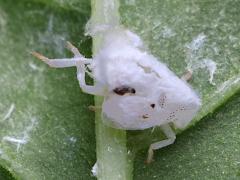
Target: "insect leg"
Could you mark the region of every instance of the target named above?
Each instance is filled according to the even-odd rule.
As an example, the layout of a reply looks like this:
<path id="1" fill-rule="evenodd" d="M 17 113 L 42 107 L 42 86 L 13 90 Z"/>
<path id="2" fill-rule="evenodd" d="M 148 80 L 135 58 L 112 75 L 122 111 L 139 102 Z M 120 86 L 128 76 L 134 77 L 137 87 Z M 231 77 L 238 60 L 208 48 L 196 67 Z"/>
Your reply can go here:
<path id="1" fill-rule="evenodd" d="M 67 42 L 67 49 L 69 49 L 74 55 L 74 57 L 83 57 L 83 56 L 75 46 L 73 45 L 68 41 Z"/>
<path id="2" fill-rule="evenodd" d="M 151 163 L 153 159 L 153 154 L 154 154 L 153 150 L 159 149 L 169 145 L 173 143 L 175 141 L 176 137 L 174 132 L 170 126 L 169 124 L 164 124 L 166 125 L 161 125 L 160 127 L 161 129 L 167 137 L 168 139 L 157 142 L 150 145 L 148 152 L 148 156 L 146 161 L 147 163 Z"/>
<path id="3" fill-rule="evenodd" d="M 102 95 L 102 86 L 98 85 L 90 86 L 92 85 L 87 85 L 85 81 L 85 73 L 88 73 L 85 67 L 85 65 L 90 65 L 92 61 L 89 59 L 82 57 L 77 57 L 66 59 L 50 59 L 46 57 L 41 54 L 36 52 L 32 52 L 32 55 L 36 57 L 41 60 L 47 64 L 51 67 L 60 68 L 77 66 L 77 77 L 79 81 L 80 86 L 84 92 L 95 95 Z"/>
<path id="4" fill-rule="evenodd" d="M 103 95 L 104 87 L 100 84 L 96 82 L 96 84 L 92 85 L 87 85 L 86 81 L 85 80 L 85 75 L 86 71 L 84 65 L 85 64 L 79 64 L 77 67 L 77 76 L 79 83 L 80 86 L 83 91 L 89 94 L 96 95 L 101 95 L 101 96 Z"/>
<path id="5" fill-rule="evenodd" d="M 75 58 L 79 58 L 80 57 L 82 61 L 80 62 L 82 62 L 86 65 L 85 70 L 86 73 L 92 78 L 94 78 L 92 73 L 90 72 L 92 69 L 91 64 L 92 60 L 91 62 L 92 59 L 84 58 L 84 57 L 75 46 L 68 41 L 67 42 L 67 49 L 68 49 L 73 53 Z"/>
<path id="6" fill-rule="evenodd" d="M 41 60 L 47 64 L 51 67 L 57 68 L 61 68 L 77 66 L 77 63 L 89 64 L 91 63 L 90 59 L 89 59 L 82 57 L 69 58 L 57 59 L 50 59 L 41 54 L 36 52 L 32 52 L 31 54 L 37 58 Z"/>
<path id="7" fill-rule="evenodd" d="M 103 110 L 102 109 L 102 107 L 101 106 L 97 106 L 92 105 L 88 106 L 89 110 L 94 112 L 99 111 Z"/>
<path id="8" fill-rule="evenodd" d="M 189 70 L 180 78 L 185 81 L 189 81 L 192 77 L 192 71 Z"/>

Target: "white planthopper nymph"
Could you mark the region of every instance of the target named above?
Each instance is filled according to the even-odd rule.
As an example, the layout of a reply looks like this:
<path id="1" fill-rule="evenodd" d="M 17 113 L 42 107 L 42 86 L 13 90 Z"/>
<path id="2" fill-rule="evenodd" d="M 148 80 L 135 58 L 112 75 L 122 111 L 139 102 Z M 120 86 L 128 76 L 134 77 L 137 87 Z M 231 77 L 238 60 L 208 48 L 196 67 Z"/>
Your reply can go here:
<path id="1" fill-rule="evenodd" d="M 151 162 L 153 155 L 153 150 L 161 148 L 173 143 L 175 139 L 175 134 L 169 123 L 173 124 L 177 128 L 184 129 L 193 118 L 201 105 L 201 101 L 198 96 L 187 83 L 186 80 L 178 78 L 175 74 L 168 69 L 166 65 L 158 61 L 157 58 L 150 54 L 144 49 L 143 44 L 139 36 L 132 32 L 123 28 L 111 28 L 101 33 L 104 38 L 102 46 L 98 53 L 92 59 L 84 58 L 74 46 L 68 43 L 68 47 L 74 54 L 74 58 L 64 59 L 50 59 L 38 53 L 34 52 L 32 54 L 52 67 L 60 68 L 77 66 L 77 76 L 81 89 L 85 92 L 89 94 L 104 96 L 104 101 L 102 107 L 102 113 L 107 124 L 119 129 L 132 130 L 140 130 L 157 126 L 160 126 L 162 130 L 166 135 L 167 139 L 150 145 L 147 162 Z M 85 73 L 88 73 L 95 81 L 95 85 L 87 85 L 85 81 Z"/>

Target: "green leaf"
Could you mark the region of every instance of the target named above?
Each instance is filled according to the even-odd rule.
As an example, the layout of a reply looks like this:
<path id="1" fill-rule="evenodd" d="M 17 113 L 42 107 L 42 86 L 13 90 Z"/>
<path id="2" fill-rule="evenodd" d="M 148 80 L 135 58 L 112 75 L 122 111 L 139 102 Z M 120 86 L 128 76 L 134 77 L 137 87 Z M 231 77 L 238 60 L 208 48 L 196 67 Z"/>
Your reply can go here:
<path id="1" fill-rule="evenodd" d="M 14 179 L 13 176 L 8 172 L 10 171 L 8 171 L 0 166 L 0 179 L 7 180 L 13 180 Z"/>
<path id="2" fill-rule="evenodd" d="M 41 2 L 47 4 L 49 6 L 55 7 L 57 8 L 61 8 L 65 10 L 72 10 L 76 11 L 80 13 L 84 16 L 87 14 L 89 15 L 90 11 L 90 2 L 86 0 L 30 0 L 28 1 L 35 2 Z M 83 26 L 85 25 L 83 24 L 82 24 Z"/>
<path id="3" fill-rule="evenodd" d="M 1 84 L 0 93 L 0 166 L 0 178 L 12 179 L 12 175 L 18 179 L 94 179 L 90 174 L 90 170 L 95 162 L 94 114 L 88 111 L 88 106 L 94 103 L 91 96 L 82 93 L 76 80 L 75 69 L 68 69 L 54 70 L 39 62 L 29 55 L 27 51 L 36 50 L 50 57 L 71 56 L 64 48 L 64 44 L 67 39 L 80 48 L 82 53 L 89 56 L 91 49 L 91 40 L 83 35 L 85 25 L 90 15 L 90 2 L 86 0 L 36 0 L 28 1 L 0 0 L 0 80 Z M 226 101 L 239 90 L 240 83 L 239 40 L 239 2 L 235 0 L 229 0 L 225 2 L 215 1 L 186 1 L 178 0 L 172 1 L 120 0 L 120 15 L 121 23 L 141 36 L 150 52 L 167 64 L 176 73 L 181 76 L 189 67 L 193 68 L 203 64 L 204 60 L 213 60 L 218 67 L 213 75 L 213 83 L 209 83 L 210 78 L 208 68 L 194 69 L 192 85 L 203 98 L 203 106 L 193 124 L 212 112 Z M 136 153 L 134 179 L 225 179 L 229 178 L 238 179 L 240 175 L 239 166 L 239 122 L 239 93 L 231 102 L 227 104 L 211 117 L 207 117 L 193 128 L 178 136 L 176 144 L 156 152 L 154 163 L 149 166 L 144 165 L 146 150 Z M 109 162 L 122 157 L 126 158 L 125 132 L 109 131 L 100 124 L 105 133 L 101 134 L 98 128 L 98 124 L 96 134 L 105 143 L 98 145 L 98 155 L 104 164 L 108 163 L 105 167 L 117 167 Z M 139 132 L 128 132 L 128 144 L 134 153 L 139 149 L 146 148 L 149 144 L 162 138 L 162 133 L 156 130 L 153 134 L 148 130 Z M 124 149 L 124 153 L 119 157 L 115 148 L 111 154 L 105 153 L 108 142 L 114 142 L 111 138 L 115 132 L 122 143 L 112 146 Z M 126 171 L 126 179 L 131 177 L 131 171 L 127 170 L 128 164 L 119 164 L 122 175 Z M 102 9 L 92 9 L 97 15 L 106 10 L 104 5 Z M 97 38 L 93 40 L 95 47 L 100 42 Z M 103 16 L 98 16 L 98 22 L 104 22 Z M 13 140 L 25 143 L 18 146 Z M 103 139 L 111 132 L 109 139 Z M 204 44 L 197 44 L 196 39 Z M 110 175 L 114 178 L 115 171 Z M 193 45 L 198 47 L 195 51 Z M 125 158 L 122 163 L 127 163 Z"/>
<path id="4" fill-rule="evenodd" d="M 25 1 L 1 0 L 0 5 L 0 80 L 1 84 L 0 93 L 0 123 L 1 127 L 0 132 L 0 165 L 11 173 L 18 179 L 79 179 L 79 177 L 86 179 L 96 179 L 91 176 L 90 170 L 96 160 L 95 153 L 94 114 L 88 110 L 88 106 L 94 104 L 93 97 L 82 93 L 77 82 L 75 69 L 65 69 L 57 70 L 49 68 L 45 64 L 34 58 L 28 53 L 34 49 L 50 57 L 62 57 L 71 56 L 65 49 L 65 44 L 67 40 L 78 46 L 82 53 L 89 56 L 91 49 L 91 38 L 83 36 L 85 25 L 90 15 L 90 2 L 86 1 L 78 1 L 85 3 L 88 10 L 81 14 L 70 9 L 64 9 L 46 5 L 42 3 Z M 6 116 L 11 106 L 13 107 L 11 112 L 7 118 Z M 22 142 L 23 144 L 17 143 L 13 140 Z"/>

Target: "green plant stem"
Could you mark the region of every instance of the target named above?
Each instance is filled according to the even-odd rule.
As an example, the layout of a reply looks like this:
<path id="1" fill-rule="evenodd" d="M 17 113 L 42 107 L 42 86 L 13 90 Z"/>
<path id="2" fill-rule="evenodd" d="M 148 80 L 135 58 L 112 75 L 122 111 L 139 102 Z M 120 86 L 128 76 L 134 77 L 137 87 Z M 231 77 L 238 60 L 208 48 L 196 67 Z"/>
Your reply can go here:
<path id="1" fill-rule="evenodd" d="M 98 164 L 97 176 L 99 180 L 128 180 L 132 179 L 132 161 L 128 157 L 128 152 L 126 144 L 126 131 L 114 129 L 105 125 L 102 120 L 101 112 L 97 110 L 95 119 L 96 123 L 96 138 L 97 166 Z M 118 25 L 119 21 L 118 8 L 118 3 L 116 0 L 111 2 L 111 4 L 108 3 L 111 1 L 106 0 L 92 0 L 92 15 L 91 20 L 92 26 L 104 25 L 108 25 L 113 26 Z M 103 37 L 100 35 L 96 35 L 93 39 L 93 54 L 97 53 L 101 47 Z M 95 106 L 101 106 L 104 98 L 99 97 L 95 97 Z"/>

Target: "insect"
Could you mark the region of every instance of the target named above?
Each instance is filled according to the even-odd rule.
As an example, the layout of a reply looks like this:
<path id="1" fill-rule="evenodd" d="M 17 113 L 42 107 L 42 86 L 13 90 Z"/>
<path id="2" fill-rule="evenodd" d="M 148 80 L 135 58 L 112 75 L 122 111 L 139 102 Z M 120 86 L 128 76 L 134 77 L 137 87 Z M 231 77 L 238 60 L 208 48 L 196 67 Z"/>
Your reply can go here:
<path id="1" fill-rule="evenodd" d="M 102 114 L 106 122 L 115 128 L 129 130 L 141 130 L 157 126 L 159 126 L 166 136 L 167 139 L 151 144 L 148 151 L 147 163 L 151 162 L 153 158 L 153 150 L 167 146 L 173 143 L 176 137 L 171 125 L 181 129 L 185 128 L 194 117 L 201 105 L 201 100 L 185 80 L 178 78 L 174 73 L 169 70 L 167 66 L 159 61 L 152 55 L 145 50 L 143 43 L 139 36 L 129 30 L 122 28 L 113 28 L 103 32 L 104 41 L 98 53 L 92 59 L 86 58 L 80 54 L 76 47 L 68 42 L 66 47 L 74 53 L 74 58 L 62 59 L 50 59 L 36 52 L 31 53 L 36 57 L 40 59 L 51 67 L 60 68 L 77 66 L 77 78 L 82 91 L 89 94 L 104 96 L 104 101 L 102 105 Z M 85 78 L 86 73 L 95 80 L 95 85 L 86 85 Z"/>

